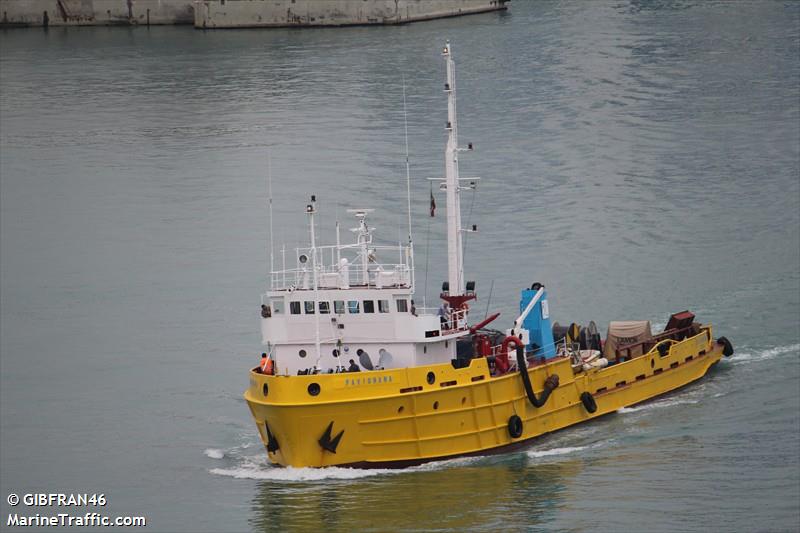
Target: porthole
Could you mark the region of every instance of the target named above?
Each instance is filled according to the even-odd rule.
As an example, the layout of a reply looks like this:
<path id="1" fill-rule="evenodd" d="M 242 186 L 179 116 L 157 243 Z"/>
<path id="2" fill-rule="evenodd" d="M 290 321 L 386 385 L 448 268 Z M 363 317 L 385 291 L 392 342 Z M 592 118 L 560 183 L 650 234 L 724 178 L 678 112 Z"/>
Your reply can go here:
<path id="1" fill-rule="evenodd" d="M 462 397 L 461 404 L 464 405 L 465 405 L 466 401 L 466 397 Z"/>
<path id="2" fill-rule="evenodd" d="M 399 414 L 403 412 L 404 410 L 404 406 L 400 406 L 399 408 L 398 406 L 397 413 Z"/>
<path id="3" fill-rule="evenodd" d="M 651 368 L 655 367 L 654 366 L 654 359 L 651 359 L 650 362 Z"/>
<path id="4" fill-rule="evenodd" d="M 266 383 L 264 383 L 262 388 L 263 396 L 267 397 L 268 395 L 268 384 Z"/>
<path id="5" fill-rule="evenodd" d="M 306 350 L 302 349 L 298 352 L 300 358 L 305 358 L 307 354 Z"/>
<path id="6" fill-rule="evenodd" d="M 428 372 L 427 375 L 427 383 L 430 384 L 434 384 L 435 382 L 435 374 L 432 372 Z"/>
<path id="7" fill-rule="evenodd" d="M 308 393 L 312 396 L 317 396 L 320 392 L 321 389 L 319 384 L 317 383 L 313 383 L 309 384 L 307 389 Z"/>
<path id="8" fill-rule="evenodd" d="M 437 410 L 439 406 L 439 402 L 437 401 L 435 401 L 433 405 L 433 409 L 436 410 Z"/>
<path id="9" fill-rule="evenodd" d="M 333 348 L 332 353 L 333 356 L 338 358 L 340 355 L 340 353 L 338 349 L 334 349 Z"/>

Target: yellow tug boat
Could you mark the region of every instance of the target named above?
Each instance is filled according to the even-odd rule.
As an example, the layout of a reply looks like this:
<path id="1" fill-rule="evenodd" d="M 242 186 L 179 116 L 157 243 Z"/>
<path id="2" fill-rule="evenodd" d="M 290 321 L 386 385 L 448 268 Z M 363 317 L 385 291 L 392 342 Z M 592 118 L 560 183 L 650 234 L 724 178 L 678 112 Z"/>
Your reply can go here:
<path id="1" fill-rule="evenodd" d="M 306 208 L 310 224 L 311 247 L 296 249 L 297 268 L 282 270 L 271 269 L 271 287 L 262 297 L 262 337 L 267 349 L 261 365 L 251 370 L 249 387 L 244 394 L 271 462 L 291 467 L 405 467 L 435 460 L 502 453 L 529 445 L 532 439 L 662 395 L 698 380 L 724 356 L 734 353 L 729 340 L 713 336 L 711 324 L 699 324 L 689 311 L 673 314 L 663 332 L 653 335 L 648 321 L 611 322 L 605 339 L 601 339 L 593 322 L 586 327 L 551 325 L 545 287 L 540 282 L 521 292 L 520 315 L 505 332 L 486 328 L 499 315 L 495 314 L 470 327 L 468 301 L 476 298 L 474 282 L 464 281 L 459 191 L 474 188 L 477 178 L 459 179 L 458 153 L 473 149 L 458 147 L 454 69 L 450 42 L 442 49 L 447 68 L 448 119 L 444 177 L 440 186 L 447 194 L 448 280 L 443 284 L 439 311 L 415 307 L 413 245 L 410 232 L 407 246 L 374 246 L 372 229 L 367 223 L 368 209 L 351 210 L 357 219 L 356 243 L 341 245 L 337 222 L 335 246 L 317 246 L 314 225 L 315 197 Z M 389 264 L 380 260 L 385 257 L 401 262 Z"/>

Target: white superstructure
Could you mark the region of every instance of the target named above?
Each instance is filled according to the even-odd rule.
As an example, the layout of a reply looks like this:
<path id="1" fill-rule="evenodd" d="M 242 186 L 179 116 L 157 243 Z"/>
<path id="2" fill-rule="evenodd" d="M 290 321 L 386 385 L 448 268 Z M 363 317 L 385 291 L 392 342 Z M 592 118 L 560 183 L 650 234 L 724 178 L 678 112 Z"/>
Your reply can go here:
<path id="1" fill-rule="evenodd" d="M 341 244 L 338 223 L 336 245 L 317 246 L 314 230 L 315 196 L 305 209 L 309 217 L 311 246 L 294 250 L 295 268 L 286 268 L 286 253 L 282 254 L 283 269 L 271 269 L 270 289 L 262 297 L 262 339 L 280 375 L 293 375 L 299 372 L 341 372 L 349 369 L 398 368 L 448 362 L 456 357 L 456 339 L 469 333 L 466 300 L 475 296 L 465 289 L 459 195 L 461 188 L 473 188 L 475 177 L 469 187 L 459 187 L 458 152 L 464 150 L 458 147 L 454 65 L 449 41 L 443 51 L 447 66 L 446 93 L 448 97 L 448 137 L 445 154 L 445 176 L 440 186 L 447 194 L 448 286 L 442 295 L 455 307 L 443 313 L 439 310 L 417 307 L 413 299 L 414 287 L 413 246 L 410 240 L 408 245 L 378 246 L 373 243 L 373 228 L 367 224 L 371 209 L 347 210 L 356 218 L 355 243 Z"/>

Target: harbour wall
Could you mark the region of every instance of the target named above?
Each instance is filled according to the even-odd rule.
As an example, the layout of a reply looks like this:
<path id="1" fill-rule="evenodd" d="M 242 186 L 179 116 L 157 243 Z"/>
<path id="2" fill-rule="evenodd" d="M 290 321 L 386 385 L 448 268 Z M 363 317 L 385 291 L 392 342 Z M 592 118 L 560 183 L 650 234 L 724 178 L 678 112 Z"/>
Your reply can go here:
<path id="1" fill-rule="evenodd" d="M 0 26 L 7 27 L 47 26 L 139 25 L 164 24 L 192 24 L 194 20 L 194 2 L 190 0 L 0 0 Z"/>
<path id="2" fill-rule="evenodd" d="M 196 28 L 229 28 L 262 27 L 376 25 L 399 24 L 416 21 L 507 9 L 508 0 L 290 0 L 199 0 L 195 2 L 194 23 Z"/>
<path id="3" fill-rule="evenodd" d="M 304 26 L 335 26 L 380 24 L 399 24 L 416 21 L 506 9 L 509 0 L 0 0 L 0 27 L 183 24 L 193 24 L 199 28 L 284 27 Z"/>

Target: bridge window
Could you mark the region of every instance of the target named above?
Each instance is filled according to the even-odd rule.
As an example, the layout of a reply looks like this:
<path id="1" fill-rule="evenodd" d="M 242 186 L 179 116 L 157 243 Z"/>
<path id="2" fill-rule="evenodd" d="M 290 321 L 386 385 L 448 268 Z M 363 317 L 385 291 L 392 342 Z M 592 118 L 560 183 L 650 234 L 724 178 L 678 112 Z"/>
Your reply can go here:
<path id="1" fill-rule="evenodd" d="M 345 310 L 345 308 L 344 301 L 334 301 L 334 312 L 337 314 L 344 314 Z"/>
<path id="2" fill-rule="evenodd" d="M 283 314 L 284 312 L 284 303 L 282 298 L 271 299 L 272 310 L 274 314 Z"/>
<path id="3" fill-rule="evenodd" d="M 350 314 L 357 314 L 360 312 L 359 301 L 348 301 L 348 310 Z"/>
<path id="4" fill-rule="evenodd" d="M 375 311 L 374 301 L 370 300 L 364 300 L 363 305 L 364 314 L 365 313 L 374 313 Z"/>
<path id="5" fill-rule="evenodd" d="M 379 300 L 378 302 L 379 312 L 382 313 L 388 313 L 390 312 L 389 301 L 387 300 Z"/>
<path id="6" fill-rule="evenodd" d="M 320 301 L 319 304 L 319 310 L 320 314 L 330 314 L 330 303 L 327 301 Z"/>
<path id="7" fill-rule="evenodd" d="M 315 305 L 313 301 L 306 301 L 304 302 L 305 308 L 305 314 L 314 314 L 315 312 Z"/>
<path id="8" fill-rule="evenodd" d="M 406 299 L 397 299 L 396 302 L 397 311 L 403 313 L 408 311 L 408 304 Z"/>
<path id="9" fill-rule="evenodd" d="M 297 315 L 301 314 L 301 303 L 298 301 L 294 301 L 290 302 L 290 313 L 293 315 Z"/>

